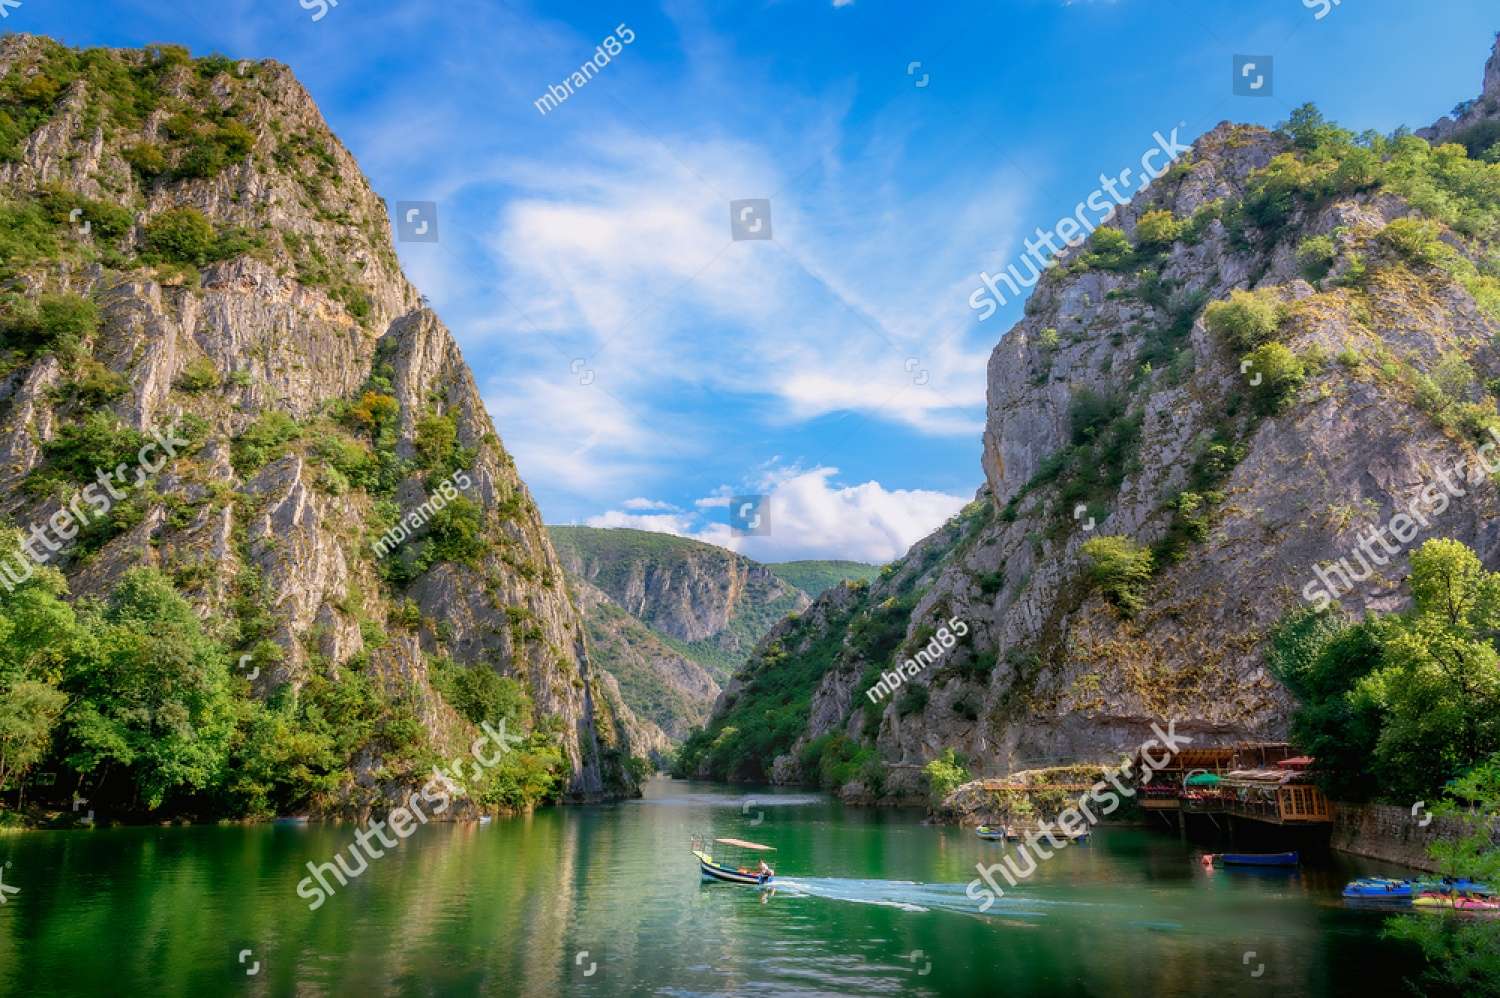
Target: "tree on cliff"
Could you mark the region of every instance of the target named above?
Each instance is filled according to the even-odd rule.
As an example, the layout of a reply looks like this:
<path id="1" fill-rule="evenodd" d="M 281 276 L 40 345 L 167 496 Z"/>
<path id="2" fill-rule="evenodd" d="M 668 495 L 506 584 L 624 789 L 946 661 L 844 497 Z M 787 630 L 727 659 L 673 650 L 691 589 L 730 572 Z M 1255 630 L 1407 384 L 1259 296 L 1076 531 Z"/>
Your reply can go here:
<path id="1" fill-rule="evenodd" d="M 1403 615 L 1346 623 L 1334 614 L 1304 611 L 1287 618 L 1272 637 L 1269 666 L 1301 703 L 1291 726 L 1295 741 L 1319 760 L 1326 791 L 1345 799 L 1361 799 L 1378 794 L 1403 802 L 1436 796 L 1450 779 L 1460 776 L 1500 750 L 1500 654 L 1493 643 L 1500 621 L 1500 574 L 1485 570 L 1475 553 L 1457 540 L 1428 540 L 1411 558 L 1413 606 Z"/>

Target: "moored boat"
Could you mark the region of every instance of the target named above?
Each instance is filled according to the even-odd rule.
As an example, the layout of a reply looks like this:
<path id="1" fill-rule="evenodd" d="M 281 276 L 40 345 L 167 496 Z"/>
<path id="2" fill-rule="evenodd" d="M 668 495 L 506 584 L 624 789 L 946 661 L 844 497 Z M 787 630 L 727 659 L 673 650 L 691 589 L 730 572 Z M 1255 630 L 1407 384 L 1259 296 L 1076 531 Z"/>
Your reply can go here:
<path id="1" fill-rule="evenodd" d="M 976 835 L 980 838 L 989 841 L 1003 841 L 1009 837 L 1009 830 L 1003 827 L 996 827 L 981 825 L 975 829 Z"/>
<path id="2" fill-rule="evenodd" d="M 1460 892 L 1446 892 L 1427 890 L 1422 892 L 1412 901 L 1413 907 L 1432 910 L 1450 910 L 1468 912 L 1500 912 L 1500 900 L 1482 897 Z"/>
<path id="3" fill-rule="evenodd" d="M 1226 866 L 1289 867 L 1298 866 L 1300 861 L 1299 852 L 1293 851 L 1281 853 L 1256 853 L 1244 854 L 1232 853 L 1218 854 L 1217 858 Z"/>
<path id="4" fill-rule="evenodd" d="M 1349 883 L 1343 890 L 1343 897 L 1372 900 L 1393 900 L 1408 901 L 1413 897 L 1413 886 L 1411 881 L 1385 878 L 1360 878 Z"/>
<path id="5" fill-rule="evenodd" d="M 1500 911 L 1500 900 L 1492 898 L 1483 898 L 1465 895 L 1459 895 L 1453 899 L 1453 908 L 1458 911 Z"/>
<path id="6" fill-rule="evenodd" d="M 774 851 L 773 847 L 733 838 L 718 838 L 710 840 L 702 837 L 692 839 L 691 852 L 699 860 L 701 879 L 705 881 L 713 881 L 755 886 L 774 886 L 775 871 L 761 859 L 757 859 L 754 866 L 747 865 L 740 851 L 759 853 Z M 719 858 L 714 857 L 712 844 L 728 847 L 719 851 Z"/>
<path id="7" fill-rule="evenodd" d="M 1495 893 L 1491 887 L 1483 883 L 1467 878 L 1444 878 L 1438 881 L 1423 881 L 1418 884 L 1423 889 L 1446 893 L 1455 891 L 1475 893 L 1483 895 L 1491 895 Z"/>
<path id="8" fill-rule="evenodd" d="M 1444 901 L 1461 897 L 1473 902 L 1500 904 L 1493 897 L 1494 892 L 1486 885 L 1467 878 L 1448 878 L 1438 881 L 1422 879 L 1408 880 L 1377 877 L 1363 877 L 1350 882 L 1343 890 L 1343 897 L 1351 899 L 1412 901 L 1427 898 L 1418 906 L 1439 908 L 1456 907 Z M 1465 910 L 1492 910 L 1484 907 L 1472 907 Z"/>
<path id="9" fill-rule="evenodd" d="M 1451 894 L 1447 894 L 1434 891 L 1423 891 L 1414 898 L 1412 902 L 1413 906 L 1419 908 L 1437 908 L 1452 909 L 1454 905 L 1454 898 Z"/>

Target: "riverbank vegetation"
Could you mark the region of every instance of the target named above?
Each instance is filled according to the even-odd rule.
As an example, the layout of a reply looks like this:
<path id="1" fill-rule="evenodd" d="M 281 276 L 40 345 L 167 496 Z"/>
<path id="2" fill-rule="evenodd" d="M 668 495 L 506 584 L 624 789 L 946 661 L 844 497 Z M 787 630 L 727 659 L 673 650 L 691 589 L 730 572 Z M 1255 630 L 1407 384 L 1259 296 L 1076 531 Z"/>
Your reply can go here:
<path id="1" fill-rule="evenodd" d="M 253 818 L 295 812 L 355 814 L 380 807 L 386 793 L 421 784 L 434 766 L 464 752 L 479 723 L 504 724 L 525 738 L 469 788 L 474 802 L 485 809 L 521 810 L 558 798 L 565 768 L 555 719 L 536 722 L 525 687 L 486 668 L 434 662 L 435 685 L 459 716 L 452 744 L 436 745 L 418 716 L 424 707 L 415 688 L 377 673 L 365 652 L 338 666 L 314 658 L 301 682 L 281 684 L 264 700 L 254 695 L 245 676 L 232 667 L 231 638 L 222 619 L 201 619 L 167 576 L 153 568 L 132 568 L 105 598 L 70 601 L 61 573 L 40 567 L 30 579 L 0 596 L 0 639 L 8 652 L 0 662 L 0 802 L 75 815 L 69 804 L 75 795 L 88 799 L 90 811 L 140 820 L 187 817 Z M 270 641 L 260 641 L 239 665 L 268 672 L 278 667 L 283 652 Z M 367 629 L 367 647 L 383 644 L 384 636 L 373 623 Z M 380 759 L 375 772 L 361 761 Z"/>

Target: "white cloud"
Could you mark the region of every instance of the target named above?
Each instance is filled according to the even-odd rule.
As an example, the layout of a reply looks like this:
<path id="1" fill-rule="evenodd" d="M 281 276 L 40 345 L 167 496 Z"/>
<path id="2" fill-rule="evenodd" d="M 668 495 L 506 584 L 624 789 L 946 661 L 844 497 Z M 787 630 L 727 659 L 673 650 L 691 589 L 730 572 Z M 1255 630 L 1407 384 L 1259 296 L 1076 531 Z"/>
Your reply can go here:
<path id="1" fill-rule="evenodd" d="M 552 378 L 540 373 L 518 379 L 496 374 L 486 385 L 485 403 L 500 436 L 527 482 L 542 480 L 579 495 L 601 497 L 628 488 L 648 477 L 663 461 L 689 459 L 688 442 L 661 422 L 643 420 L 636 409 L 596 382 L 583 386 L 561 360 L 554 363 Z"/>
<path id="2" fill-rule="evenodd" d="M 663 511 L 680 512 L 679 508 L 669 502 L 648 499 L 643 497 L 636 497 L 625 500 L 622 504 L 623 509 L 637 511 Z"/>
<path id="3" fill-rule="evenodd" d="M 696 513 L 648 514 L 613 511 L 588 519 L 588 525 L 599 527 L 629 527 L 689 537 L 735 550 L 759 561 L 770 562 L 812 558 L 885 563 L 904 554 L 913 543 L 930 533 L 966 505 L 967 498 L 929 490 L 891 490 L 874 481 L 849 486 L 836 482 L 837 468 L 819 467 L 808 470 L 787 469 L 772 473 L 758 486 L 767 497 L 770 534 L 762 536 L 736 536 L 726 520 L 708 520 Z M 697 501 L 699 508 L 728 506 L 727 496 L 717 496 Z"/>

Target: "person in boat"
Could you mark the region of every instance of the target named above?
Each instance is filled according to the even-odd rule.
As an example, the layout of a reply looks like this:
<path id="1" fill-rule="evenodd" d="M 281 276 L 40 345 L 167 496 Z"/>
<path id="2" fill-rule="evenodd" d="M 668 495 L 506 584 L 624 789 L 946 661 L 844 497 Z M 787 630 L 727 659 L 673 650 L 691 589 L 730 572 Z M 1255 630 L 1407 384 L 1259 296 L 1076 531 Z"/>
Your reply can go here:
<path id="1" fill-rule="evenodd" d="M 768 865 L 764 859 L 760 859 L 758 870 L 758 879 L 763 883 L 769 879 L 774 875 L 774 870 Z"/>

